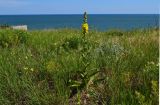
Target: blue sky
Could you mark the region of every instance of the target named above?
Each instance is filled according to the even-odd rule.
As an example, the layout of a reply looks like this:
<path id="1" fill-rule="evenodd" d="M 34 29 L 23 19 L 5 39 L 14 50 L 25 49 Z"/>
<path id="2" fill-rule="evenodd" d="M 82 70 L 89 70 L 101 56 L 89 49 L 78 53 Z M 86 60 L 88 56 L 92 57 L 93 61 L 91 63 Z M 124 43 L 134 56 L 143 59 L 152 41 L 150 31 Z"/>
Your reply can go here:
<path id="1" fill-rule="evenodd" d="M 0 0 L 0 14 L 81 14 L 85 11 L 86 11 L 91 14 L 159 14 L 159 0 Z"/>

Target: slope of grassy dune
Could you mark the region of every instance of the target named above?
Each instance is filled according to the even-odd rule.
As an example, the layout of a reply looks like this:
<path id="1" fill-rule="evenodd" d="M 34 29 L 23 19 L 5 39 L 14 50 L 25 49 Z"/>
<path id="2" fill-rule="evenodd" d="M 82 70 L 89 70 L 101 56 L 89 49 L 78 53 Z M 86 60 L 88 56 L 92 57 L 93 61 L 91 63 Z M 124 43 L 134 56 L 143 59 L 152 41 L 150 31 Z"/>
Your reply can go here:
<path id="1" fill-rule="evenodd" d="M 127 31 L 113 30 L 102 32 L 92 31 L 84 37 L 79 30 L 68 29 L 33 31 L 25 32 L 27 31 L 7 30 L 7 29 L 0 30 L 0 103 L 2 105 L 74 105 L 78 104 L 85 105 L 113 105 L 117 104 L 122 105 L 158 105 L 158 79 L 159 67 L 158 63 L 159 55 L 159 30 L 155 29 L 143 29 Z"/>

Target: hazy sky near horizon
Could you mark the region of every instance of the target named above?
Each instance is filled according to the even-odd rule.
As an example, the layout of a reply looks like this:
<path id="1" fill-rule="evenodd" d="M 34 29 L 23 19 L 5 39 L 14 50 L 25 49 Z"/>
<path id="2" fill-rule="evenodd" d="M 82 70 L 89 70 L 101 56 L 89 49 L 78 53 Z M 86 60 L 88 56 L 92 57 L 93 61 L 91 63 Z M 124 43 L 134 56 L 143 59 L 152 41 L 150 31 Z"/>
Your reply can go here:
<path id="1" fill-rule="evenodd" d="M 91 14 L 159 14 L 159 0 L 0 0 L 0 14 L 81 14 L 85 11 L 86 11 Z"/>

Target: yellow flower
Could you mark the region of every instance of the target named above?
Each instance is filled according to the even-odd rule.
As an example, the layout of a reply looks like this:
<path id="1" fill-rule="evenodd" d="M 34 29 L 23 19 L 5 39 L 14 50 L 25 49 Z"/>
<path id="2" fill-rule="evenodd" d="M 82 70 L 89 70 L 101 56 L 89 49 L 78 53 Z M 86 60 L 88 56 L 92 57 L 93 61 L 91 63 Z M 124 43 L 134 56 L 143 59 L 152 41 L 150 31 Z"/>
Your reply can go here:
<path id="1" fill-rule="evenodd" d="M 152 79 L 151 84 L 152 84 L 151 88 L 152 86 L 152 91 L 153 95 L 157 96 L 158 98 L 158 92 L 159 94 L 158 89 L 159 91 L 158 85 L 158 81 L 153 81 Z"/>
<path id="2" fill-rule="evenodd" d="M 89 28 L 87 23 L 83 23 L 85 24 L 82 24 L 82 28 L 83 34 L 89 33 L 88 32 Z"/>
<path id="3" fill-rule="evenodd" d="M 46 68 L 48 72 L 49 70 L 49 72 L 58 68 L 59 64 L 58 66 L 58 63 L 54 62 L 56 61 L 51 60 L 50 61 L 46 63 Z"/>

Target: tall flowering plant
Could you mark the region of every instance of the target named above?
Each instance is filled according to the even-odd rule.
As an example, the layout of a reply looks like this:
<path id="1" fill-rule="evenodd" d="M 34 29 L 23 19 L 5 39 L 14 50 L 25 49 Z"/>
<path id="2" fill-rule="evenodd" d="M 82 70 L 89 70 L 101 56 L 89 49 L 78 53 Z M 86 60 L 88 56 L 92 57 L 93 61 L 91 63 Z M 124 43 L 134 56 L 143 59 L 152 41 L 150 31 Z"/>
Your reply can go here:
<path id="1" fill-rule="evenodd" d="M 85 11 L 84 16 L 82 27 L 82 31 L 85 36 L 88 32 L 89 28 L 87 21 L 87 11 L 86 13 Z"/>

